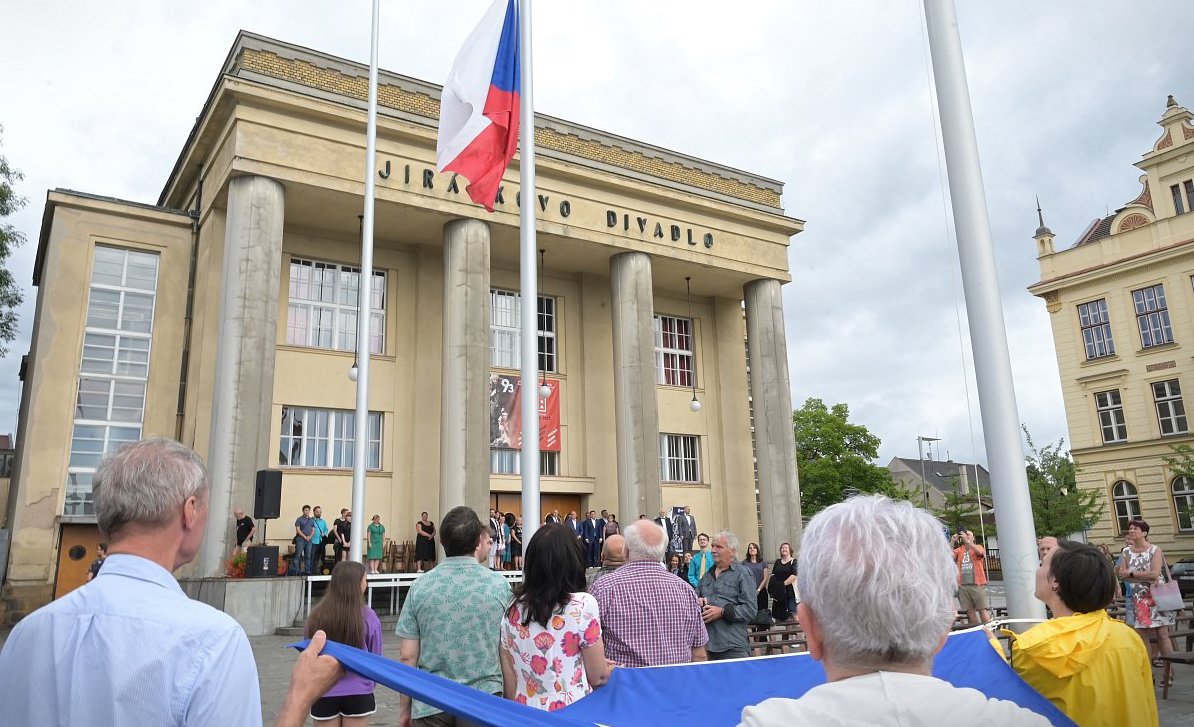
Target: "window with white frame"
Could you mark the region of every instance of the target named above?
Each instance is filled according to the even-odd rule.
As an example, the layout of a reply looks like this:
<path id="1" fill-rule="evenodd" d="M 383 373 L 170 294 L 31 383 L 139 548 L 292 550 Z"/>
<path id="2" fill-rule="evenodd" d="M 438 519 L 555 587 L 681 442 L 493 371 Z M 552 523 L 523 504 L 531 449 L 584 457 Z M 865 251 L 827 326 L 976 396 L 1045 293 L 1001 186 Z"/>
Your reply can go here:
<path id="1" fill-rule="evenodd" d="M 1119 534 L 1127 531 L 1128 523 L 1141 517 L 1141 513 L 1137 490 L 1133 484 L 1124 480 L 1120 480 L 1113 484 L 1112 491 L 1113 513 L 1115 517 Z"/>
<path id="2" fill-rule="evenodd" d="M 127 443 L 138 441 L 142 435 L 159 258 L 155 253 L 97 245 L 93 261 L 77 391 L 63 515 L 84 516 L 94 514 L 92 495 L 92 477 L 102 457 Z"/>
<path id="3" fill-rule="evenodd" d="M 654 331 L 657 375 L 657 384 L 687 387 L 693 386 L 694 364 L 694 345 L 691 319 L 656 314 L 654 318 Z"/>
<path id="4" fill-rule="evenodd" d="M 1177 518 L 1179 532 L 1194 532 L 1194 478 L 1182 475 L 1174 478 L 1171 485 L 1174 507 Z"/>
<path id="5" fill-rule="evenodd" d="M 490 290 L 491 313 L 490 334 L 491 366 L 512 369 L 521 368 L 521 353 L 520 349 L 521 333 L 521 295 L 517 292 L 495 289 Z M 538 296 L 537 310 L 538 360 L 538 371 L 558 373 L 556 299 L 548 296 Z"/>
<path id="6" fill-rule="evenodd" d="M 492 448 L 491 453 L 491 474 L 510 474 L 514 475 L 521 474 L 521 450 Z M 559 476 L 559 452 L 553 451 L 540 451 L 540 476 Z"/>
<path id="7" fill-rule="evenodd" d="M 1079 305 L 1078 310 L 1082 335 L 1085 347 L 1086 356 L 1088 360 L 1115 354 L 1115 350 L 1105 298 L 1090 302 Z"/>
<path id="8" fill-rule="evenodd" d="M 1194 180 L 1186 180 L 1181 184 L 1173 184 L 1170 188 L 1176 214 L 1179 215 L 1183 214 L 1187 211 L 1194 211 Z M 1183 187 L 1185 194 L 1185 203 L 1183 206 Z"/>
<path id="9" fill-rule="evenodd" d="M 1181 434 L 1187 433 L 1187 422 L 1178 379 L 1158 382 L 1153 382 L 1152 388 L 1158 419 L 1161 436 Z"/>
<path id="10" fill-rule="evenodd" d="M 660 434 L 660 443 L 661 481 L 697 483 L 701 481 L 699 437 L 692 435 L 670 434 Z"/>
<path id="11" fill-rule="evenodd" d="M 289 300 L 287 319 L 287 344 L 355 352 L 357 344 L 357 312 L 359 303 L 360 269 L 335 263 L 296 258 L 290 261 Z M 370 353 L 383 354 L 385 349 L 386 275 L 385 271 L 374 271 L 369 304 Z"/>
<path id="12" fill-rule="evenodd" d="M 354 467 L 355 412 L 351 410 L 323 409 L 305 407 L 283 406 L 279 454 L 279 465 L 293 467 L 346 469 Z M 368 412 L 367 469 L 381 470 L 382 413 Z"/>
<path id="13" fill-rule="evenodd" d="M 1134 306 L 1139 328 L 1142 348 L 1149 348 L 1174 342 L 1163 284 L 1132 291 Z"/>
<path id="14" fill-rule="evenodd" d="M 1126 424 L 1120 391 L 1116 389 L 1095 393 L 1095 399 L 1102 435 L 1102 442 L 1107 443 L 1116 443 L 1126 441 L 1127 437 Z"/>

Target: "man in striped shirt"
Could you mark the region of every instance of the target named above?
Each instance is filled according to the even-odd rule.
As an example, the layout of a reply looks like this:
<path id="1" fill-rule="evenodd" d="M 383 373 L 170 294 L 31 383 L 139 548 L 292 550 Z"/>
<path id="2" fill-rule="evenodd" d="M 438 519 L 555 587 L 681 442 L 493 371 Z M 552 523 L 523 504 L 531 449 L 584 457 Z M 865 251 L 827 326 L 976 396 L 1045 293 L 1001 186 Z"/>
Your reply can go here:
<path id="1" fill-rule="evenodd" d="M 662 562 L 668 544 L 664 529 L 652 521 L 641 519 L 630 524 L 623 533 L 629 553 L 628 561 L 623 566 L 594 582 L 590 589 L 600 608 L 606 658 L 619 666 L 628 667 L 656 666 L 705 660 L 708 636 L 696 595 L 687 583 L 667 571 Z"/>

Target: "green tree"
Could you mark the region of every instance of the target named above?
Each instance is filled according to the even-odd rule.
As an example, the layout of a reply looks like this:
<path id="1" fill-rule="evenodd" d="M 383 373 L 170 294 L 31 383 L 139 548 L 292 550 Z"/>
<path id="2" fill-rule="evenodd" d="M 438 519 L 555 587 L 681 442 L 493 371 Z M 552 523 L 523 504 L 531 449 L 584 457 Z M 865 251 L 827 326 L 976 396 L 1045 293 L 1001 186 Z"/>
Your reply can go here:
<path id="1" fill-rule="evenodd" d="M 23 301 L 23 295 L 8 267 L 8 260 L 14 250 L 25 242 L 25 235 L 10 224 L 0 222 L 0 357 L 7 355 L 8 349 L 6 344 L 13 341 L 17 334 L 17 309 Z M 26 200 L 15 192 L 14 185 L 23 178 L 23 174 L 18 170 L 11 167 L 4 156 L 0 154 L 0 221 L 8 217 L 24 207 Z M 0 126 L 0 135 L 4 130 Z"/>
<path id="2" fill-rule="evenodd" d="M 1194 448 L 1187 444 L 1180 444 L 1171 447 L 1174 453 L 1173 457 L 1165 457 L 1164 460 L 1172 470 L 1175 477 L 1180 476 L 1194 479 Z M 1185 530 L 1194 527 L 1194 510 L 1187 501 L 1175 498 L 1175 502 L 1179 528 Z"/>
<path id="3" fill-rule="evenodd" d="M 1026 458 L 1026 470 L 1037 537 L 1049 535 L 1061 537 L 1087 529 L 1101 515 L 1103 506 L 1101 496 L 1097 491 L 1078 488 L 1076 481 L 1076 469 L 1068 450 L 1064 450 L 1064 439 L 1060 439 L 1055 443 L 1037 448 L 1026 425 L 1024 431 L 1029 452 Z"/>
<path id="4" fill-rule="evenodd" d="M 973 523 L 977 521 L 978 505 L 975 495 L 962 490 L 959 476 L 954 475 L 946 478 L 950 485 L 950 489 L 943 493 L 943 502 L 941 508 L 932 508 L 933 514 L 954 533 L 963 527 L 974 529 Z"/>
<path id="5" fill-rule="evenodd" d="M 841 501 L 850 494 L 847 490 L 855 490 L 861 493 L 876 493 L 902 499 L 908 499 L 908 493 L 895 483 L 887 469 L 872 463 L 878 456 L 880 440 L 863 425 L 850 423 L 848 405 L 838 403 L 829 408 L 820 398 L 810 398 L 792 414 L 798 472 L 800 483 L 802 516 L 806 518 L 833 504 Z"/>

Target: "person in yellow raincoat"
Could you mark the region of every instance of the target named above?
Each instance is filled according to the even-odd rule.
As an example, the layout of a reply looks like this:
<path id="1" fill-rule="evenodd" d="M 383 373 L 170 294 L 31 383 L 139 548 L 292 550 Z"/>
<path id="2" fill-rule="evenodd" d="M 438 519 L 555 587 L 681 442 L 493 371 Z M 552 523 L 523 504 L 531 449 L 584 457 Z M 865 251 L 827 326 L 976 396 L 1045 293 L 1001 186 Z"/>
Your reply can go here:
<path id="1" fill-rule="evenodd" d="M 1110 618 L 1105 610 L 1117 592 L 1118 584 L 1111 564 L 1095 547 L 1061 539 L 1055 548 L 1045 553 L 1036 575 L 1035 596 L 1049 607 L 1055 617 L 1026 631 L 1013 642 L 1011 664 L 1022 678 L 1082 727 L 1156 727 L 1159 723 L 1148 653 L 1142 641 L 1125 623 Z"/>

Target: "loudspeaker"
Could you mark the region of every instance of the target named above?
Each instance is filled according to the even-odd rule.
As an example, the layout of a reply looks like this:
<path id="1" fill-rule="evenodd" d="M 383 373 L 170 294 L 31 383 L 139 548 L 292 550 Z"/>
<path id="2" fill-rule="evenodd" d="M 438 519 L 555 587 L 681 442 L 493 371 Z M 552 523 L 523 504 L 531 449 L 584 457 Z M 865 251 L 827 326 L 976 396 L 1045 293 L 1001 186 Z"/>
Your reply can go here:
<path id="1" fill-rule="evenodd" d="M 257 472 L 254 507 L 254 519 L 277 519 L 280 515 L 280 507 L 282 476 L 282 470 L 262 469 Z"/>
<path id="2" fill-rule="evenodd" d="M 279 549 L 277 546 L 250 546 L 247 550 L 246 577 L 253 578 L 277 577 Z"/>

